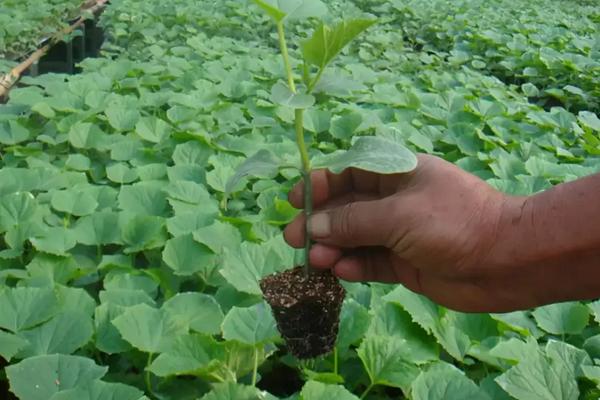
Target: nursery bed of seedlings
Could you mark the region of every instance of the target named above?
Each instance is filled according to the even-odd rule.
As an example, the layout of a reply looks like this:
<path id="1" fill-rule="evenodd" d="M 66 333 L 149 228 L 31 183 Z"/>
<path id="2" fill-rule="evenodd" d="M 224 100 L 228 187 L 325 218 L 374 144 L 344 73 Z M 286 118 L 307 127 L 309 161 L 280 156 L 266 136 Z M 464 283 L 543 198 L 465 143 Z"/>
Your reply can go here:
<path id="1" fill-rule="evenodd" d="M 261 291 L 261 279 L 303 263 L 303 253 L 286 246 L 280 229 L 298 214 L 287 201 L 286 193 L 301 177 L 297 170 L 264 168 L 256 177 L 235 172 L 261 150 L 275 154 L 286 166 L 299 164 L 294 109 L 304 98 L 279 96 L 289 79 L 283 64 L 275 24 L 251 1 L 113 0 L 100 19 L 108 37 L 103 57 L 85 60 L 79 75 L 48 74 L 21 80 L 27 87 L 12 90 L 9 103 L 0 106 L 0 362 L 0 397 L 27 400 L 138 399 L 207 400 L 281 399 L 548 400 L 596 399 L 600 394 L 600 302 L 570 302 L 505 314 L 466 314 L 448 310 L 397 285 L 343 283 L 345 294 L 334 351 L 313 359 L 299 360 L 288 351 Z M 529 194 L 600 170 L 600 123 L 597 100 L 599 7 L 590 2 L 534 1 L 487 1 L 331 0 L 324 21 L 333 27 L 341 19 L 378 19 L 331 63 L 312 93 L 314 105 L 304 111 L 302 127 L 311 159 L 326 159 L 352 147 L 353 138 L 374 137 L 414 151 L 439 155 L 509 193 Z M 298 44 L 312 36 L 317 21 L 297 18 L 285 24 L 292 67 L 303 58 Z M 305 11 L 323 7 L 319 1 L 295 0 Z"/>
<path id="2" fill-rule="evenodd" d="M 3 0 L 0 6 L 0 73 L 6 73 L 15 65 L 18 59 L 37 49 L 41 42 L 56 35 L 62 29 L 68 27 L 70 20 L 80 16 L 82 8 L 94 2 L 81 0 L 46 0 L 42 1 L 32 0 Z"/>

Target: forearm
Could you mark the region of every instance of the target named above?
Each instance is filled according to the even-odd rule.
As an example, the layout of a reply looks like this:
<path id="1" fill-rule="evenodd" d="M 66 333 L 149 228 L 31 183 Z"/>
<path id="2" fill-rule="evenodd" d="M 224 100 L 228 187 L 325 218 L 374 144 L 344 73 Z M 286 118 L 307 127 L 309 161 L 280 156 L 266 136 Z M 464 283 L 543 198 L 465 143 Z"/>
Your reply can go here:
<path id="1" fill-rule="evenodd" d="M 600 298 L 600 174 L 575 181 L 559 185 L 549 190 L 527 198 L 509 198 L 506 203 L 505 212 L 499 223 L 497 241 L 493 251 L 497 265 L 516 274 L 534 275 L 532 291 L 538 289 L 541 302 L 547 302 L 580 299 Z"/>

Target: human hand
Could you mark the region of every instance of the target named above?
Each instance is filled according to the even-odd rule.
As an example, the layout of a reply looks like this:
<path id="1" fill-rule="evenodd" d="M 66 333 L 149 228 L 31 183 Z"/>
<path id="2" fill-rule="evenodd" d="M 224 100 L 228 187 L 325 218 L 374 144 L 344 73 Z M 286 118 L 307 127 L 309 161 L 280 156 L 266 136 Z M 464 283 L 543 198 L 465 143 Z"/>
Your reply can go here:
<path id="1" fill-rule="evenodd" d="M 337 175 L 324 170 L 315 171 L 312 176 L 314 212 L 311 218 L 311 237 L 316 242 L 310 253 L 310 263 L 314 268 L 331 269 L 339 278 L 349 281 L 375 281 L 402 284 L 413 291 L 427 296 L 438 303 L 460 311 L 481 312 L 508 311 L 530 307 L 541 303 L 534 289 L 536 274 L 496 260 L 505 260 L 504 255 L 497 257 L 495 249 L 501 225 L 506 225 L 506 220 L 519 217 L 526 198 L 511 197 L 499 192 L 480 179 L 437 157 L 420 154 L 418 168 L 407 174 L 383 175 L 352 169 Z M 302 213 L 285 229 L 284 236 L 290 245 L 299 248 L 303 247 L 305 218 Z M 297 208 L 303 208 L 303 185 L 299 184 L 289 193 L 289 201 Z"/>

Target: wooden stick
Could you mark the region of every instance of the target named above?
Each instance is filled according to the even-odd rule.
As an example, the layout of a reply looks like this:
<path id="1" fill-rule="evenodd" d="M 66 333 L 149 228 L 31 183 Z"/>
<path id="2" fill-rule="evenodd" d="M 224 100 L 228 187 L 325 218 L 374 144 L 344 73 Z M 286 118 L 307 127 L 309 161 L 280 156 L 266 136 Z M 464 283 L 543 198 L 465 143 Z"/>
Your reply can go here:
<path id="1" fill-rule="evenodd" d="M 18 82 L 22 74 L 36 62 L 40 60 L 56 43 L 60 36 L 70 34 L 84 23 L 86 19 L 81 15 L 74 23 L 52 37 L 48 43 L 34 52 L 24 61 L 14 68 L 7 74 L 0 79 L 0 99 L 6 97 L 11 88 Z M 94 6 L 84 9 L 85 12 L 89 11 L 95 13 L 105 6 L 108 0 L 97 0 Z"/>

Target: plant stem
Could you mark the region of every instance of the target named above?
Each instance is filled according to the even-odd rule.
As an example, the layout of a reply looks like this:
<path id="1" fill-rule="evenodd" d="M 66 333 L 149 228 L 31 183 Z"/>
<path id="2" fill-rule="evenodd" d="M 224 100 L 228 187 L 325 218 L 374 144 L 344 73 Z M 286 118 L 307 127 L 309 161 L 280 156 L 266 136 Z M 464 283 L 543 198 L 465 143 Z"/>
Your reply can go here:
<path id="1" fill-rule="evenodd" d="M 334 348 L 333 356 L 334 358 L 334 368 L 333 370 L 334 374 L 338 375 L 339 370 L 338 365 L 338 350 L 337 346 L 335 347 Z"/>
<path id="2" fill-rule="evenodd" d="M 360 400 L 362 400 L 366 398 L 366 397 L 374 387 L 375 385 L 372 383 L 371 383 L 362 394 L 360 397 Z"/>
<path id="3" fill-rule="evenodd" d="M 322 76 L 325 69 L 324 67 L 320 67 L 315 77 L 311 83 L 309 84 L 308 89 L 307 88 L 308 93 L 312 93 L 314 89 L 320 80 Z"/>
<path id="4" fill-rule="evenodd" d="M 145 382 L 148 393 L 149 394 L 153 394 L 153 392 L 151 382 L 151 378 L 149 369 L 150 365 L 152 362 L 152 358 L 153 354 L 149 352 L 145 373 Z"/>
<path id="5" fill-rule="evenodd" d="M 302 174 L 305 188 L 304 193 L 306 222 L 305 227 L 305 246 L 304 250 L 305 254 L 305 275 L 308 275 L 311 271 L 309 256 L 312 244 L 308 233 L 310 230 L 309 222 L 312 211 L 312 196 L 311 169 L 310 160 L 304 137 L 304 129 L 303 125 L 304 117 L 304 109 L 295 109 L 295 124 L 296 140 L 301 158 L 302 168 Z M 295 83 L 286 40 L 285 35 L 283 22 L 277 22 L 277 28 L 280 47 L 286 71 L 287 78 L 290 90 L 295 94 L 297 91 Z"/>
<path id="6" fill-rule="evenodd" d="M 292 67 L 291 64 L 287 45 L 285 35 L 283 22 L 278 22 L 277 25 L 278 34 L 280 47 L 283 58 L 287 76 L 289 87 L 292 92 L 295 93 L 297 92 L 294 80 Z"/>
<path id="7" fill-rule="evenodd" d="M 258 351 L 255 347 L 254 352 L 254 365 L 252 379 L 252 386 L 256 386 L 257 380 L 258 359 Z"/>

